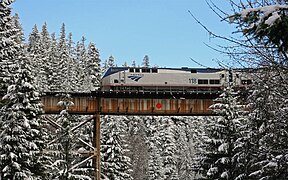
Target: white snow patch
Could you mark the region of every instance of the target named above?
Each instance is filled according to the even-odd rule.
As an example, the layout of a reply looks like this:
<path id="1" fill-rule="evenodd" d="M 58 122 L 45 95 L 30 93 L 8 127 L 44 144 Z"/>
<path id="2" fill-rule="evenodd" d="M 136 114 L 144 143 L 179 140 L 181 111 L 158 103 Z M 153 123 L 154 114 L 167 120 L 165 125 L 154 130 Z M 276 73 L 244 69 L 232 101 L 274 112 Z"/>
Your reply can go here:
<path id="1" fill-rule="evenodd" d="M 31 83 L 26 82 L 22 85 L 25 87 L 31 89 L 33 89 L 33 85 L 29 84 Z"/>
<path id="2" fill-rule="evenodd" d="M 268 164 L 263 167 L 266 168 L 271 168 L 279 166 L 276 164 L 278 163 L 273 162 L 269 162 Z"/>
<path id="3" fill-rule="evenodd" d="M 223 172 L 220 176 L 222 178 L 229 179 L 229 176 L 227 171 Z"/>
<path id="4" fill-rule="evenodd" d="M 228 146 L 229 148 L 228 143 L 224 143 L 222 144 L 218 147 L 218 151 L 221 152 L 227 152 L 228 150 Z"/>
<path id="5" fill-rule="evenodd" d="M 213 167 L 209 169 L 207 173 L 208 176 L 210 176 L 217 173 L 218 172 L 218 168 L 217 167 Z"/>
<path id="6" fill-rule="evenodd" d="M 273 11 L 272 16 L 269 17 L 264 23 L 270 26 L 272 26 L 276 20 L 281 19 L 280 15 L 276 12 L 274 12 Z"/>

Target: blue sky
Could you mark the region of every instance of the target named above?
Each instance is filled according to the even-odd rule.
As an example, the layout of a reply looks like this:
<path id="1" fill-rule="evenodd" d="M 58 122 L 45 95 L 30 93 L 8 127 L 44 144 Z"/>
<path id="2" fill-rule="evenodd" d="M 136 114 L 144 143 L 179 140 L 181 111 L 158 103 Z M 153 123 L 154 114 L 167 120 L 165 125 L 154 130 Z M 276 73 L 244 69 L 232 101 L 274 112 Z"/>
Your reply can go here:
<path id="1" fill-rule="evenodd" d="M 210 38 L 208 33 L 194 21 L 188 12 L 189 10 L 210 29 L 221 35 L 228 35 L 233 31 L 232 27 L 219 19 L 209 8 L 204 0 L 80 0 L 49 0 L 45 1 L 35 0 L 16 0 L 12 7 L 12 13 L 18 13 L 26 36 L 27 37 L 31 31 L 35 23 L 40 31 L 44 22 L 48 23 L 48 29 L 50 33 L 54 32 L 59 35 L 61 24 L 65 22 L 67 35 L 71 31 L 75 42 L 80 40 L 82 36 L 86 37 L 87 43 L 94 42 L 100 51 L 100 55 L 102 62 L 111 55 L 113 55 L 119 67 L 126 61 L 130 65 L 134 59 L 137 64 L 141 64 L 145 55 L 148 55 L 150 59 L 150 65 L 156 64 L 161 67 L 200 67 L 191 61 L 190 57 L 207 66 L 212 67 L 219 67 L 214 59 L 221 60 L 227 60 L 228 58 L 209 48 L 204 43 L 214 46 L 224 43 Z M 220 7 L 228 11 L 229 7 L 227 1 L 214 0 Z"/>

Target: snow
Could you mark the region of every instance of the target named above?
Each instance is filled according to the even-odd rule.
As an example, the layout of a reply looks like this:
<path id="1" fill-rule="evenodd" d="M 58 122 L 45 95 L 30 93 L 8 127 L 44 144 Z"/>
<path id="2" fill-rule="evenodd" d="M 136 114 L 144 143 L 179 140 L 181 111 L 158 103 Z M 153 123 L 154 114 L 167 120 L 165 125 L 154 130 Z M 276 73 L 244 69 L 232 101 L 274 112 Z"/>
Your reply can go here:
<path id="1" fill-rule="evenodd" d="M 264 24 L 267 24 L 268 26 L 272 26 L 277 20 L 281 18 L 280 14 L 279 16 L 280 10 L 288 10 L 288 5 L 283 5 L 275 4 L 277 5 L 272 5 L 255 8 L 248 8 L 243 10 L 238 14 L 240 15 L 242 19 L 247 19 L 253 13 L 258 13 L 259 18 L 256 23 L 251 23 L 248 28 L 249 29 L 255 27 L 253 26 L 257 26 L 264 21 Z M 230 16 L 229 18 L 230 22 L 234 21 L 235 17 L 236 16 Z"/>
<path id="2" fill-rule="evenodd" d="M 272 26 L 276 20 L 281 19 L 280 14 L 279 16 L 278 12 L 274 12 L 273 11 L 272 16 L 269 17 L 264 23 L 270 26 Z"/>
<path id="3" fill-rule="evenodd" d="M 33 85 L 27 82 L 26 81 L 23 85 L 23 87 L 31 89 L 35 88 L 34 87 Z"/>
<path id="4" fill-rule="evenodd" d="M 274 12 L 278 12 L 281 9 L 288 9 L 288 5 L 281 5 L 277 4 L 275 5 L 266 6 L 255 8 L 248 8 L 243 10 L 238 14 L 240 14 L 242 18 L 247 18 L 247 16 L 253 12 L 261 12 L 263 14 L 262 17 L 266 17 L 270 15 L 270 14 Z"/>
<path id="5" fill-rule="evenodd" d="M 262 170 L 259 170 L 254 172 L 248 175 L 251 177 L 256 176 L 258 176 L 260 174 L 264 173 L 263 172 Z"/>
<path id="6" fill-rule="evenodd" d="M 218 151 L 221 152 L 226 152 L 224 153 L 228 152 L 229 144 L 228 143 L 224 143 L 222 144 L 218 147 Z"/>
<path id="7" fill-rule="evenodd" d="M 278 166 L 276 162 L 269 162 L 268 164 L 263 167 L 265 168 L 276 168 Z"/>
<path id="8" fill-rule="evenodd" d="M 224 179 L 229 179 L 229 176 L 227 171 L 224 172 L 219 176 Z"/>
<path id="9" fill-rule="evenodd" d="M 217 167 L 213 167 L 209 169 L 207 173 L 208 176 L 212 176 L 212 175 L 217 173 L 218 172 L 218 168 Z"/>

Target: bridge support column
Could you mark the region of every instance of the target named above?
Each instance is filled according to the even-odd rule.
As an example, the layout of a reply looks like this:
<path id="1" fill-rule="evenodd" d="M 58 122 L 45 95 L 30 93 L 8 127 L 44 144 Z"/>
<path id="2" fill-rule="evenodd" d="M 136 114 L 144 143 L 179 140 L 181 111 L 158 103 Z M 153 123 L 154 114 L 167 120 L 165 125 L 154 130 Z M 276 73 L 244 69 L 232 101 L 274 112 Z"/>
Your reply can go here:
<path id="1" fill-rule="evenodd" d="M 100 153 L 100 112 L 97 112 L 94 118 L 94 148 L 95 146 L 94 153 L 94 160 L 93 164 L 95 169 L 95 178 L 96 180 L 100 180 L 101 176 Z"/>

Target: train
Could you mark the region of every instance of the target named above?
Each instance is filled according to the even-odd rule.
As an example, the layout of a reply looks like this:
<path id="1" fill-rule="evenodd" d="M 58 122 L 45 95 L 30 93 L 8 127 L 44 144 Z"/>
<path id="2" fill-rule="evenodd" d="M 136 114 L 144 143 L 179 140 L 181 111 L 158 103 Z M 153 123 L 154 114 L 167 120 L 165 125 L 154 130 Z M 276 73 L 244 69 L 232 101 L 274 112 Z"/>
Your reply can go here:
<path id="1" fill-rule="evenodd" d="M 154 67 L 150 68 L 140 67 L 111 67 L 106 70 L 102 76 L 101 81 L 100 87 L 101 91 L 135 91 L 139 92 L 154 91 L 168 91 L 172 92 L 177 91 L 189 92 L 210 91 L 218 91 L 222 90 L 228 82 L 233 84 L 239 87 L 244 87 L 248 85 L 252 84 L 253 80 L 252 81 L 253 71 L 245 69 L 229 69 L 197 68 L 190 68 L 186 67 L 178 68 L 160 68 Z"/>

